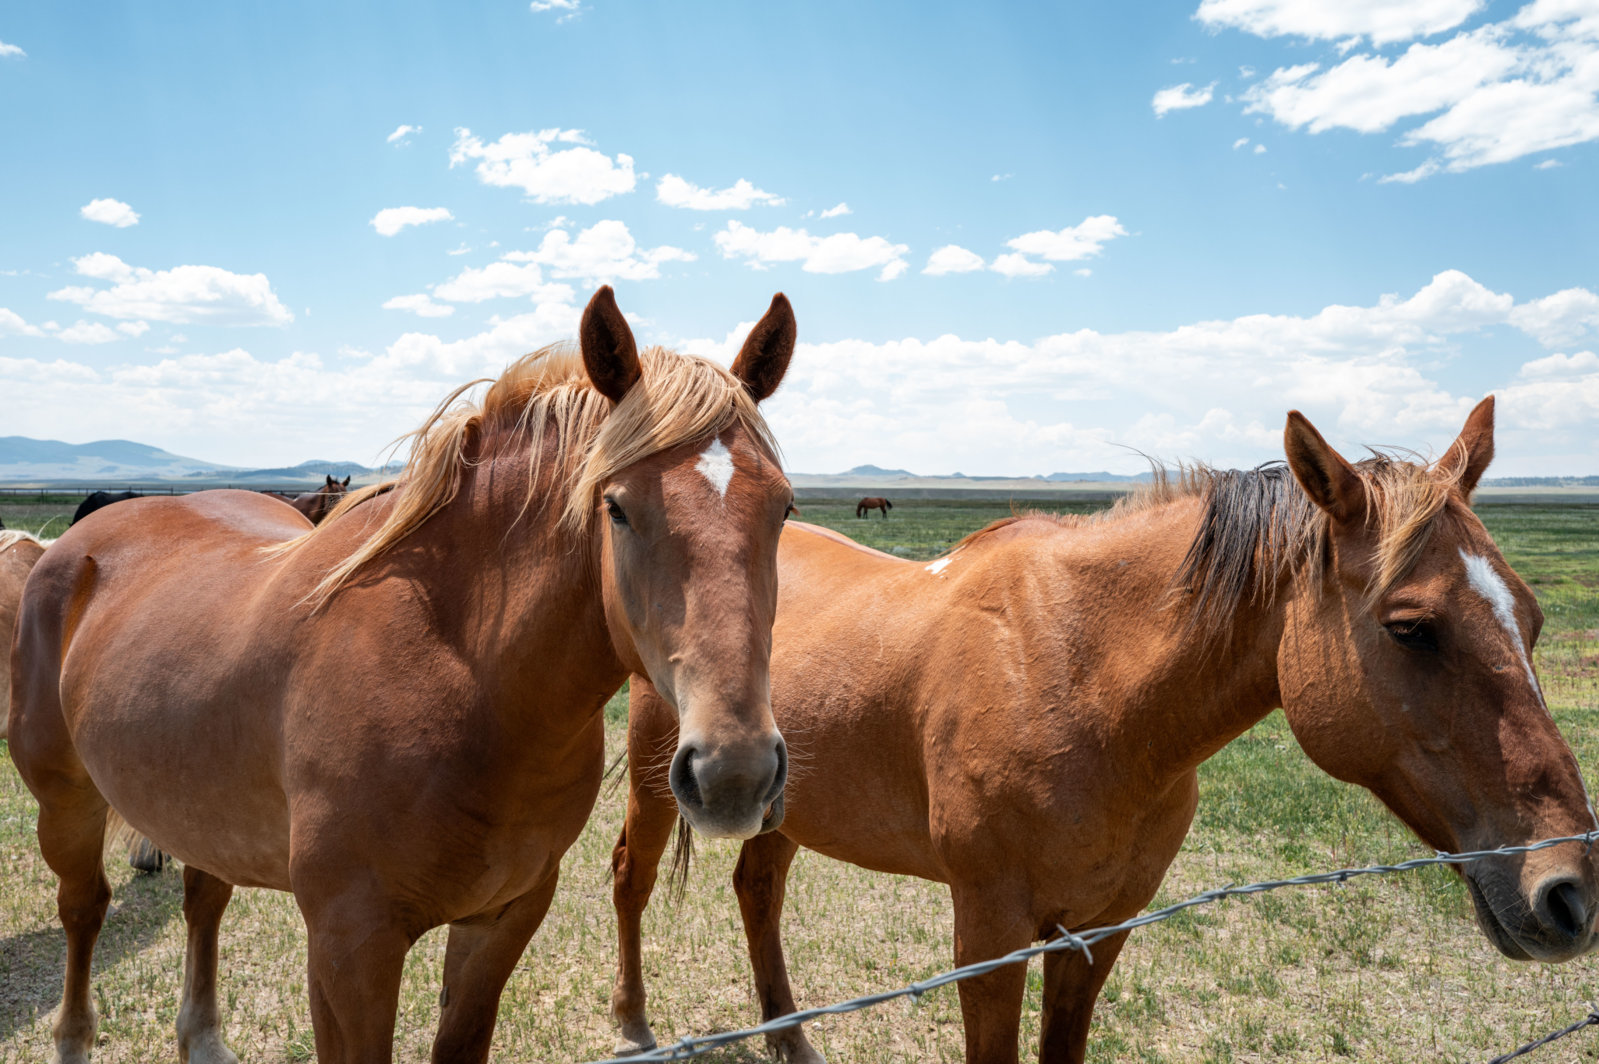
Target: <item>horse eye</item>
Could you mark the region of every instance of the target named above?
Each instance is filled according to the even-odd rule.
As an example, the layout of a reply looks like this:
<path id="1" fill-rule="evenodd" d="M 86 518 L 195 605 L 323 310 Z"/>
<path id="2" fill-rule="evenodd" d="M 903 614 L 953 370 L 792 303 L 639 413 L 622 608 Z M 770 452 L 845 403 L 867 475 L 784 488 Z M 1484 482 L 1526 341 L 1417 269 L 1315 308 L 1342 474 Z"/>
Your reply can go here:
<path id="1" fill-rule="evenodd" d="M 627 526 L 628 522 L 627 517 L 617 502 L 610 497 L 606 497 L 604 501 L 607 513 L 611 521 L 615 524 L 621 526 Z"/>
<path id="2" fill-rule="evenodd" d="M 1437 633 L 1432 625 L 1424 621 L 1403 621 L 1386 624 L 1384 628 L 1393 640 L 1406 649 L 1418 651 L 1434 651 L 1438 649 Z"/>
<path id="3" fill-rule="evenodd" d="M 790 516 L 794 515 L 798 512 L 792 502 L 787 505 L 783 516 L 783 520 L 786 521 Z"/>

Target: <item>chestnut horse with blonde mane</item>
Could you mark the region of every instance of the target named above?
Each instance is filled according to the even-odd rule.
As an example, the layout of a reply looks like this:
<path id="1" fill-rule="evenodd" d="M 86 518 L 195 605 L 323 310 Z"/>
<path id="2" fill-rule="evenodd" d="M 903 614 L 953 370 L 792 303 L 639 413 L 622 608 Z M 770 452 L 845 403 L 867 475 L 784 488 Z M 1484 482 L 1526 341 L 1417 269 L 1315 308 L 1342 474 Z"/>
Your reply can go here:
<path id="1" fill-rule="evenodd" d="M 0 530 L 0 739 L 6 738 L 10 699 L 10 641 L 23 589 L 29 574 L 46 548 L 37 539 L 27 532 L 15 530 Z"/>
<path id="2" fill-rule="evenodd" d="M 607 286 L 586 307 L 579 349 L 551 348 L 517 360 L 474 403 L 459 388 L 414 435 L 410 461 L 393 490 L 362 489 L 312 532 L 299 515 L 253 491 L 131 501 L 67 532 L 33 570 L 19 620 L 10 752 L 40 805 L 38 839 L 59 880 L 58 905 L 67 940 L 64 999 L 53 1028 L 58 1060 L 84 1062 L 96 1041 L 89 962 L 110 896 L 100 857 L 111 811 L 183 863 L 188 946 L 177 1028 L 180 1060 L 232 1064 L 216 1002 L 218 924 L 235 885 L 292 890 L 308 931 L 310 1010 L 321 1064 L 389 1062 L 404 958 L 427 929 L 449 924 L 434 1061 L 486 1060 L 502 988 L 552 901 L 561 857 L 586 822 L 603 776 L 603 703 L 635 671 L 683 710 L 671 782 L 688 819 L 707 835 L 746 838 L 780 822 L 787 755 L 769 709 L 768 659 L 776 596 L 775 549 L 792 493 L 757 405 L 780 384 L 795 345 L 794 315 L 779 294 L 728 370 L 706 360 L 652 348 L 641 353 Z"/>
<path id="3" fill-rule="evenodd" d="M 1148 905 L 1188 831 L 1197 801 L 1196 766 L 1278 706 L 1304 751 L 1331 776 L 1368 787 L 1430 847 L 1473 851 L 1584 832 L 1597 826 L 1578 766 L 1543 702 L 1530 657 L 1543 617 L 1468 505 L 1492 452 L 1492 399 L 1478 406 L 1445 456 L 1430 468 L 1383 456 L 1350 465 L 1297 413 L 1288 415 L 1286 464 L 1246 472 L 1194 469 L 1092 517 L 1021 516 L 992 524 L 931 564 L 906 562 L 805 524 L 784 531 L 779 554 L 781 589 L 772 663 L 775 718 L 789 741 L 823 755 L 791 779 L 781 831 L 745 842 L 734 876 L 764 1020 L 795 1010 L 778 931 L 787 871 L 799 845 L 875 870 L 946 882 L 953 897 L 956 964 L 989 960 L 1057 932 L 1120 923 Z M 1485 937 L 1508 958 L 1556 961 L 1577 957 L 1595 945 L 1596 867 L 1579 843 L 1479 862 L 1461 869 Z M 613 862 L 622 951 L 613 1005 L 628 1047 L 653 1043 L 644 1010 L 639 923 L 677 812 L 648 769 L 673 740 L 673 714 L 642 681 L 634 681 L 629 732 L 630 804 Z M 1082 1061 L 1094 1003 L 1127 936 L 1095 943 L 1092 962 L 1075 951 L 1044 956 L 1040 1060 Z M 1015 1062 L 1027 966 L 1016 964 L 959 984 L 968 1062 Z M 773 1036 L 774 1048 L 794 1062 L 821 1060 L 798 1028 Z"/>

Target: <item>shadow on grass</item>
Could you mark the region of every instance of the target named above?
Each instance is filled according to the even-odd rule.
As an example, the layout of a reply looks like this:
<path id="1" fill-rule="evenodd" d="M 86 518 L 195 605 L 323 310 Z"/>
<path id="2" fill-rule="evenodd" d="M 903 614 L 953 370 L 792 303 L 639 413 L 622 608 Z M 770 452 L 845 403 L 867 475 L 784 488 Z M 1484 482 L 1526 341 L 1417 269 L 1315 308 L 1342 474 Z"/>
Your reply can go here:
<path id="1" fill-rule="evenodd" d="M 0 1039 L 7 1038 L 58 1006 L 63 983 L 66 946 L 64 932 L 57 924 L 0 939 Z M 182 885 L 180 875 L 170 867 L 165 874 L 136 877 L 118 889 L 96 945 L 93 969 L 94 978 L 157 941 L 165 925 L 182 912 Z M 174 971 L 175 986 L 182 974 Z"/>

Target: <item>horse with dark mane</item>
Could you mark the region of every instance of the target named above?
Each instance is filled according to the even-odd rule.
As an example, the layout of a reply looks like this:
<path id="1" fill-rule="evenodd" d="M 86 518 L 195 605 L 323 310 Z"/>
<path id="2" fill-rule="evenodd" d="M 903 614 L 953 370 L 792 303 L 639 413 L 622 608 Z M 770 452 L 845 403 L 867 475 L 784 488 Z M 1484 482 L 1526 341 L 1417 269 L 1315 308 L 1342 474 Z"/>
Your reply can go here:
<path id="1" fill-rule="evenodd" d="M 92 513 L 112 504 L 145 497 L 143 494 L 129 490 L 117 493 L 111 493 L 101 490 L 89 494 L 76 510 L 70 523 L 74 525 Z"/>
<path id="2" fill-rule="evenodd" d="M 1347 463 L 1298 412 L 1288 415 L 1286 462 L 1251 471 L 1187 470 L 1094 517 L 1017 516 L 994 523 L 930 564 L 900 560 L 811 525 L 792 525 L 782 536 L 772 672 L 773 712 L 787 739 L 822 755 L 791 779 L 780 831 L 744 842 L 734 878 L 764 1020 L 795 1009 L 779 933 L 787 872 L 799 846 L 878 871 L 918 876 L 950 885 L 957 965 L 989 960 L 1043 938 L 1127 920 L 1151 902 L 1197 808 L 1197 766 L 1278 706 L 1309 758 L 1332 776 L 1367 787 L 1429 847 L 1458 853 L 1584 833 L 1597 827 L 1578 765 L 1545 706 L 1530 657 L 1543 620 L 1538 604 L 1470 509 L 1469 500 L 1493 453 L 1491 398 L 1478 406 L 1442 459 L 1428 466 L 1389 457 Z M 1594 858 L 1576 843 L 1459 866 L 1485 937 L 1508 958 L 1562 962 L 1592 949 L 1599 902 Z M 639 923 L 677 815 L 656 777 L 674 738 L 672 710 L 637 678 L 631 689 L 627 820 L 612 861 L 622 950 L 613 1004 L 627 1048 L 648 1046 Z M 1082 1062 L 1094 1005 L 1127 934 L 1043 958 L 1041 1061 Z M 969 1063 L 1015 1063 L 1027 965 L 1014 964 L 958 984 Z M 770 1037 L 784 1060 L 821 1059 L 797 1027 Z"/>
<path id="3" fill-rule="evenodd" d="M 405 956 L 427 929 L 449 924 L 434 1061 L 485 1060 L 503 987 L 552 902 L 561 858 L 586 824 L 604 773 L 604 703 L 634 671 L 682 710 L 671 775 L 685 816 L 706 835 L 746 839 L 781 822 L 787 753 L 769 710 L 768 667 L 778 538 L 792 494 L 758 403 L 779 387 L 795 345 L 794 315 L 779 294 L 729 368 L 655 347 L 640 352 L 608 286 L 600 288 L 582 315 L 579 348 L 561 344 L 518 359 L 496 379 L 458 387 L 414 433 L 409 462 L 396 485 L 357 490 L 316 528 L 258 492 L 216 491 L 134 501 L 70 530 L 42 557 L 27 585 L 17 625 L 11 756 L 39 804 L 37 838 L 59 882 L 58 909 L 66 934 L 64 997 L 52 1030 L 59 1062 L 84 1064 L 96 1039 L 90 960 L 111 897 L 101 858 L 113 815 L 183 862 L 186 950 L 177 1055 L 188 1064 L 231 1062 L 217 1003 L 218 927 L 236 884 L 292 891 L 309 935 L 307 994 L 321 1064 L 390 1061 Z"/>
<path id="4" fill-rule="evenodd" d="M 857 518 L 868 517 L 871 510 L 880 510 L 884 518 L 888 517 L 888 512 L 892 507 L 892 501 L 884 497 L 867 497 L 862 499 L 857 503 L 856 512 Z"/>
<path id="5" fill-rule="evenodd" d="M 340 481 L 326 473 L 324 484 L 314 491 L 291 495 L 285 492 L 267 491 L 262 493 L 286 502 L 307 517 L 313 525 L 320 524 L 323 519 L 334 510 L 347 492 L 351 477 L 347 475 Z"/>

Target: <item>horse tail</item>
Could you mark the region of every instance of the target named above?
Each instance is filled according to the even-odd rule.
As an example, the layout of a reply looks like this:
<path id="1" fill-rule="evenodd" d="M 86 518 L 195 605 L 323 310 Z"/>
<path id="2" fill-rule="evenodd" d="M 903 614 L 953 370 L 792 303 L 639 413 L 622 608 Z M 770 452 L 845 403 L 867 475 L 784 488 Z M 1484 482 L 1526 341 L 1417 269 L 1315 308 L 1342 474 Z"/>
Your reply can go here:
<path id="1" fill-rule="evenodd" d="M 626 767 L 627 753 L 625 746 L 605 770 L 601 780 L 610 780 L 610 784 L 605 792 L 607 798 L 612 797 L 628 778 Z"/>
<path id="2" fill-rule="evenodd" d="M 131 826 L 115 809 L 108 809 L 104 843 L 105 853 L 126 846 L 129 864 L 139 872 L 152 873 L 161 871 L 166 859 L 165 854 L 146 837 Z"/>
<path id="3" fill-rule="evenodd" d="M 667 877 L 668 895 L 672 904 L 679 905 L 685 896 L 693 850 L 693 832 L 685 818 L 680 815 L 678 819 L 677 832 L 673 850 L 673 858 Z"/>
<path id="4" fill-rule="evenodd" d="M 885 497 L 884 502 L 885 510 L 894 508 L 891 500 Z"/>

